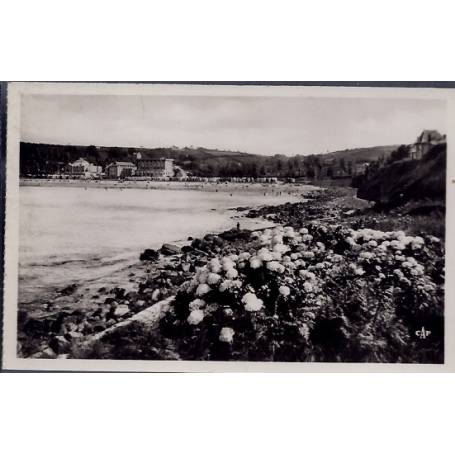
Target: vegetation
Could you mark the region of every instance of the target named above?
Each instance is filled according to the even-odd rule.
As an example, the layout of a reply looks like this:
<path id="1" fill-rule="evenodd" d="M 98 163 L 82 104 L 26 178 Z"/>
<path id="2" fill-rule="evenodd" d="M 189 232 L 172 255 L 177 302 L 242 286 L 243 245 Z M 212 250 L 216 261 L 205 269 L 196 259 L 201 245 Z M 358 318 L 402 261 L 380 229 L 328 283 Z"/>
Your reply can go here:
<path id="1" fill-rule="evenodd" d="M 105 166 L 112 161 L 135 161 L 137 152 L 141 153 L 142 158 L 158 157 L 171 158 L 186 171 L 191 172 L 194 176 L 213 177 L 279 177 L 283 178 L 330 179 L 349 178 L 359 172 L 357 168 L 359 164 L 372 161 L 380 157 L 387 157 L 397 146 L 363 148 L 346 150 L 320 155 L 298 155 L 291 157 L 283 155 L 266 156 L 249 154 L 236 151 L 226 151 L 203 148 L 193 148 L 189 147 L 181 148 L 158 148 L 152 149 L 124 147 L 106 147 L 61 145 L 21 143 L 20 164 L 20 172 L 22 176 L 31 175 L 35 176 L 59 173 L 64 165 L 81 157 L 97 165 Z"/>
<path id="2" fill-rule="evenodd" d="M 252 215 L 271 217 L 278 223 L 277 228 L 254 232 L 242 231 L 230 241 L 217 242 L 228 233 L 193 240 L 194 252 L 200 254 L 183 281 L 175 289 L 176 297 L 157 324 L 149 325 L 135 323 L 119 328 L 81 351 L 73 350 L 71 356 L 85 358 L 281 361 L 442 363 L 444 358 L 444 241 L 431 233 L 445 224 L 427 213 L 425 203 L 410 202 L 401 208 L 380 214 L 351 196 L 354 191 L 345 188 L 314 193 L 304 202 L 252 210 Z M 417 333 L 424 327 L 431 334 L 423 340 Z"/>
<path id="3" fill-rule="evenodd" d="M 396 155 L 391 155 L 389 161 L 385 164 L 378 161 L 369 166 L 366 173 L 354 183 L 358 186 L 358 196 L 369 201 L 375 201 L 379 207 L 391 208 L 402 205 L 409 201 L 422 200 L 428 200 L 439 201 L 439 205 L 445 201 L 446 174 L 446 144 L 437 144 L 419 160 L 407 160 L 402 158 L 406 156 L 406 149 L 398 149 Z"/>

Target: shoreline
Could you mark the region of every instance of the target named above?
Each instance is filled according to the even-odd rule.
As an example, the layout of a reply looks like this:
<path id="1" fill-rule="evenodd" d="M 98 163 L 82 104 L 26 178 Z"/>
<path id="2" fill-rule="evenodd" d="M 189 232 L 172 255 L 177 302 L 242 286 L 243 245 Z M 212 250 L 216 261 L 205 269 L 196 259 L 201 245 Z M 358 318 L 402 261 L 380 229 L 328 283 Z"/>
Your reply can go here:
<path id="1" fill-rule="evenodd" d="M 213 182 L 171 181 L 124 180 L 93 180 L 71 179 L 42 179 L 20 178 L 19 183 L 19 187 L 48 187 L 71 188 L 89 188 L 112 189 L 124 190 L 125 189 L 135 189 L 154 190 L 154 189 L 183 191 L 187 190 L 217 192 L 230 192 L 237 191 L 259 193 L 265 192 L 267 194 L 284 193 L 290 195 L 296 195 L 307 189 L 316 189 L 320 187 L 311 184 L 289 183 L 282 182 L 276 183 L 267 183 L 251 182 L 247 183 L 239 182 L 221 182 L 217 183 Z"/>
<path id="2" fill-rule="evenodd" d="M 61 313 L 67 319 L 72 321 L 80 319 L 82 314 L 96 313 L 100 306 L 110 305 L 111 301 L 119 298 L 118 289 L 122 290 L 122 297 L 129 296 L 137 299 L 137 289 L 152 279 L 159 279 L 159 283 L 166 286 L 159 293 L 151 296 L 151 292 L 145 308 L 149 308 L 157 303 L 159 298 L 168 298 L 176 293 L 176 285 L 182 283 L 178 276 L 183 274 L 187 277 L 194 271 L 199 259 L 207 257 L 205 239 L 220 239 L 220 236 L 232 234 L 236 238 L 236 227 L 224 231 L 207 233 L 200 238 L 194 235 L 185 239 L 175 240 L 168 243 L 178 248 L 179 255 L 161 255 L 152 261 L 140 260 L 141 251 L 137 251 L 137 260 L 114 271 L 108 275 L 76 283 L 72 283 L 62 288 L 51 291 L 34 302 L 30 301 L 19 304 L 19 319 L 21 328 L 17 332 L 26 340 L 26 324 L 32 321 L 37 322 L 39 332 L 44 335 L 43 330 L 59 320 Z M 263 210 L 274 211 L 283 205 L 297 203 L 295 202 L 286 202 L 282 204 L 266 204 L 250 207 L 232 207 L 225 210 L 234 224 L 239 221 L 243 229 L 239 232 L 252 232 L 274 227 L 277 223 L 265 217 L 248 215 Z M 31 356 L 49 356 L 49 343 L 42 340 Z M 176 257 L 183 253 L 191 264 L 189 268 L 176 266 L 181 260 Z M 303 194 L 301 185 L 297 193 L 303 203 L 312 197 L 311 193 Z M 124 323 L 124 318 L 114 319 L 104 326 L 105 330 L 112 329 L 113 323 Z M 263 191 L 264 184 L 256 184 L 255 190 Z M 232 191 L 232 185 L 239 189 L 239 184 L 230 184 L 226 191 Z M 313 193 L 323 192 L 326 190 L 314 187 Z M 136 312 L 142 311 L 142 305 L 132 310 Z M 92 326 L 97 321 L 89 321 Z M 175 268 L 181 269 L 175 274 Z M 21 342 L 18 351 L 22 351 Z M 136 313 L 129 313 L 130 318 Z M 213 189 L 213 183 L 208 188 Z M 217 245 L 216 250 L 222 250 Z M 309 186 L 304 184 L 305 190 Z M 27 349 L 34 349 L 31 345 Z M 73 321 L 71 328 L 75 326 Z M 85 331 L 86 327 L 80 329 Z"/>
<path id="3" fill-rule="evenodd" d="M 200 230 L 196 231 L 192 230 L 182 237 L 178 238 L 172 238 L 140 247 L 136 250 L 128 250 L 128 253 L 121 253 L 125 256 L 124 265 L 116 266 L 107 274 L 101 269 L 110 267 L 110 256 L 106 256 L 106 264 L 100 264 L 100 270 L 97 277 L 92 279 L 77 279 L 73 281 L 68 280 L 68 285 L 77 284 L 78 288 L 92 291 L 95 285 L 104 281 L 111 282 L 110 277 L 114 275 L 120 284 L 128 284 L 127 277 L 121 278 L 121 273 L 125 273 L 129 267 L 136 267 L 140 255 L 144 248 L 160 248 L 164 242 L 171 243 L 180 247 L 187 246 L 190 242 L 190 238 L 221 232 L 234 228 L 236 224 L 240 223 L 242 229 L 254 230 L 259 228 L 270 227 L 273 223 L 264 219 L 247 217 L 247 211 L 252 210 L 259 210 L 265 207 L 272 208 L 287 202 L 291 203 L 305 200 L 305 190 L 307 186 L 295 188 L 293 194 L 288 194 L 281 190 L 282 195 L 270 194 L 270 188 L 264 200 L 257 204 L 262 197 L 263 185 L 259 184 L 251 189 L 259 197 L 253 198 L 252 205 L 246 207 L 237 206 L 233 200 L 233 206 L 210 209 L 207 214 L 213 211 L 224 216 L 226 222 L 212 229 L 201 226 Z M 43 301 L 54 300 L 54 304 L 44 304 L 49 308 L 70 310 L 69 299 L 59 297 L 58 291 L 66 287 L 65 283 L 55 285 L 49 284 L 44 285 L 38 294 L 34 294 L 33 285 L 24 286 L 23 292 L 19 292 L 20 299 L 18 303 L 20 307 L 25 308 L 33 317 L 45 313 L 41 309 Z M 244 194 L 243 184 L 230 183 L 219 190 L 214 184 L 205 184 L 203 191 L 211 192 L 220 191 L 226 198 L 228 191 L 231 195 Z M 82 188 L 80 180 L 75 180 L 56 183 L 45 181 L 43 185 L 36 186 L 34 181 L 28 181 L 24 187 L 37 188 L 61 187 Z M 175 189 L 179 191 L 183 190 L 194 191 L 198 189 L 185 187 L 179 182 L 171 182 L 175 188 L 156 188 L 160 190 Z M 85 295 L 80 295 L 82 306 L 87 306 Z M 133 185 L 128 188 L 137 189 L 136 182 L 127 182 Z M 92 262 L 88 259 L 87 266 L 91 268 Z M 163 185 L 170 182 L 155 182 Z M 30 272 L 33 276 L 33 271 L 27 271 L 27 276 Z M 109 185 L 110 181 L 102 183 Z M 29 267 L 25 263 L 23 267 Z M 85 258 L 79 261 L 84 262 Z M 118 257 L 115 253 L 113 257 Z M 100 262 L 97 257 L 96 262 Z"/>
<path id="4" fill-rule="evenodd" d="M 262 227 L 257 235 L 250 230 L 230 230 L 194 239 L 191 244 L 159 252 L 152 250 L 135 266 L 130 268 L 130 286 L 121 286 L 114 275 L 109 286 L 97 290 L 97 297 L 94 301 L 90 292 L 86 292 L 86 298 L 91 301 L 91 307 L 85 311 L 78 309 L 31 321 L 24 315 L 19 318 L 20 336 L 20 355 L 27 357 L 52 358 L 138 358 L 133 351 L 128 354 L 122 346 L 127 345 L 135 337 L 135 343 L 143 343 L 150 336 L 157 340 L 157 346 L 149 347 L 145 359 L 171 359 L 198 360 L 185 340 L 185 336 L 198 336 L 199 328 L 189 326 L 180 334 L 173 334 L 173 324 L 187 324 L 186 319 L 180 320 L 177 309 L 188 304 L 185 288 L 199 274 L 198 270 L 207 266 L 212 258 L 218 258 L 251 252 L 258 248 L 257 243 L 268 232 L 276 231 Z M 342 189 L 323 191 L 319 190 L 309 194 L 306 201 L 246 210 L 236 209 L 246 217 L 262 219 L 277 226 L 277 232 L 286 233 L 286 227 L 307 226 L 316 238 L 325 239 L 343 232 L 361 228 L 382 233 L 367 226 L 382 227 L 381 223 L 391 222 L 371 212 L 366 202 L 355 198 L 354 190 Z M 226 344 L 219 345 L 214 341 L 215 359 L 231 359 L 233 354 Z M 361 274 L 355 276 L 351 279 L 366 287 L 379 286 L 376 281 L 369 284 Z M 401 217 L 394 229 L 411 230 L 412 222 L 406 227 L 407 217 Z M 444 245 L 429 237 L 427 241 L 433 250 L 443 257 L 438 249 Z M 440 363 L 440 341 L 436 340 L 433 362 Z M 317 264 L 309 266 L 308 273 L 313 276 L 323 272 Z M 343 253 L 351 261 L 356 261 L 357 253 Z M 26 335 L 33 329 L 38 336 L 33 341 Z M 155 315 L 153 321 L 140 319 L 151 312 Z M 224 297 L 224 293 L 217 294 L 216 301 L 221 303 Z M 377 269 L 372 269 L 369 273 L 377 280 Z M 71 294 L 65 297 L 70 300 L 81 297 Z M 390 231 L 390 235 L 401 236 L 400 231 Z M 368 265 L 355 265 L 355 272 Z M 160 306 L 170 298 L 174 303 Z M 312 306 L 312 313 L 319 311 L 317 306 Z M 229 298 L 238 299 L 236 292 Z M 312 321 L 304 323 L 312 328 Z M 230 304 L 228 299 L 223 305 Z M 323 292 L 321 298 L 327 298 Z M 302 287 L 295 290 L 301 292 Z"/>

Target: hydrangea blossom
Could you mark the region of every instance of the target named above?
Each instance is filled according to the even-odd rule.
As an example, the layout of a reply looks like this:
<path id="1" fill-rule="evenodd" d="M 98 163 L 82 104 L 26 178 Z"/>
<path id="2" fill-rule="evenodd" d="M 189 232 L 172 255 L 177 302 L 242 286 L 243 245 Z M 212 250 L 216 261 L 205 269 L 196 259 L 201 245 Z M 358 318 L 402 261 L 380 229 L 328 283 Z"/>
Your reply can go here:
<path id="1" fill-rule="evenodd" d="M 223 270 L 227 272 L 228 271 L 234 268 L 235 268 L 235 264 L 229 259 L 228 260 L 223 262 L 222 265 Z"/>
<path id="2" fill-rule="evenodd" d="M 191 310 L 195 310 L 199 309 L 205 305 L 205 301 L 201 299 L 196 299 L 191 302 L 190 301 L 189 308 Z"/>
<path id="3" fill-rule="evenodd" d="M 243 302 L 245 306 L 245 310 L 251 312 L 256 312 L 261 310 L 263 306 L 263 301 L 257 297 L 254 293 L 249 292 L 244 295 L 242 299 L 242 304 Z"/>
<path id="4" fill-rule="evenodd" d="M 273 257 L 270 251 L 266 248 L 260 248 L 262 249 L 258 251 L 257 257 L 264 262 L 273 260 Z"/>
<path id="5" fill-rule="evenodd" d="M 256 269 L 261 267 L 262 265 L 262 261 L 257 257 L 253 257 L 250 261 L 250 266 L 252 269 Z"/>
<path id="6" fill-rule="evenodd" d="M 285 297 L 290 295 L 290 288 L 287 286 L 280 286 L 279 288 L 279 292 L 282 296 L 286 296 Z"/>
<path id="7" fill-rule="evenodd" d="M 250 259 L 251 258 L 251 254 L 248 252 L 241 252 L 243 253 L 239 254 L 238 259 L 240 261 L 246 261 Z"/>
<path id="8" fill-rule="evenodd" d="M 215 258 L 210 260 L 209 265 L 211 272 L 215 273 L 219 273 L 221 270 L 221 264 L 218 258 Z"/>
<path id="9" fill-rule="evenodd" d="M 196 290 L 196 295 L 201 296 L 209 292 L 210 291 L 210 287 L 206 284 L 199 284 Z"/>
<path id="10" fill-rule="evenodd" d="M 231 280 L 236 279 L 238 275 L 238 271 L 236 269 L 232 268 L 226 272 L 226 277 Z"/>
<path id="11" fill-rule="evenodd" d="M 228 327 L 223 327 L 220 332 L 219 339 L 221 342 L 232 343 L 235 332 L 232 328 Z"/>
<path id="12" fill-rule="evenodd" d="M 209 273 L 207 279 L 207 283 L 211 285 L 217 284 L 220 281 L 221 277 L 219 274 L 215 273 Z"/>
<path id="13" fill-rule="evenodd" d="M 198 325 L 204 318 L 204 313 L 203 311 L 199 309 L 194 309 L 196 310 L 191 311 L 190 315 L 188 316 L 187 321 L 190 325 Z"/>

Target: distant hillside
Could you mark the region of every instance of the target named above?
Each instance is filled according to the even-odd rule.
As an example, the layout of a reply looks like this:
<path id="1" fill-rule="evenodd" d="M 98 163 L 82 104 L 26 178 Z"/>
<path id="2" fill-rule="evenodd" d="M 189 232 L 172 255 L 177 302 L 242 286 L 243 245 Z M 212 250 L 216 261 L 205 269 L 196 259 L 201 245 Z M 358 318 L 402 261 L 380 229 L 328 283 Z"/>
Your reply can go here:
<path id="1" fill-rule="evenodd" d="M 379 146 L 360 148 L 348 149 L 332 152 L 330 152 L 323 156 L 333 158 L 342 158 L 346 160 L 350 160 L 360 162 L 369 162 L 374 161 L 382 157 L 386 158 L 395 150 L 400 146 L 398 145 L 388 145 L 386 146 Z"/>
<path id="2" fill-rule="evenodd" d="M 432 199 L 444 201 L 446 185 L 446 144 L 437 144 L 420 160 L 401 160 L 382 167 L 366 176 L 358 189 L 358 197 L 376 202 L 385 207 L 394 207 L 412 200 Z"/>
<path id="3" fill-rule="evenodd" d="M 174 159 L 176 164 L 196 176 L 245 177 L 270 177 L 315 179 L 338 178 L 348 178 L 356 173 L 356 164 L 373 161 L 382 156 L 386 157 L 398 146 L 384 146 L 346 150 L 329 153 L 306 156 L 299 155 L 292 157 L 281 155 L 267 156 L 257 155 L 236 151 L 186 147 L 154 148 L 111 147 L 40 144 L 22 142 L 20 149 L 20 169 L 21 175 L 44 175 L 57 173 L 66 164 L 80 158 L 84 158 L 93 163 L 104 167 L 112 161 L 135 161 L 137 152 L 141 153 L 141 158 L 161 157 Z"/>

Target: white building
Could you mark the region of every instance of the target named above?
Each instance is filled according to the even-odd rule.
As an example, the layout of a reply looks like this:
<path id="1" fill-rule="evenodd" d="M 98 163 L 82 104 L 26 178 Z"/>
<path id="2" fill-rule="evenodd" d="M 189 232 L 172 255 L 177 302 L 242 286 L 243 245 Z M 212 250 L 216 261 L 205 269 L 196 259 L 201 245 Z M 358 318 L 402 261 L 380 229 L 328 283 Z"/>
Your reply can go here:
<path id="1" fill-rule="evenodd" d="M 98 176 L 102 173 L 102 167 L 93 164 L 82 158 L 78 159 L 72 163 L 69 163 L 66 167 L 66 171 L 69 175 L 83 177 Z"/>

